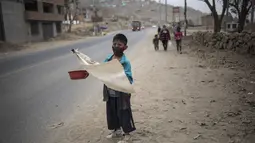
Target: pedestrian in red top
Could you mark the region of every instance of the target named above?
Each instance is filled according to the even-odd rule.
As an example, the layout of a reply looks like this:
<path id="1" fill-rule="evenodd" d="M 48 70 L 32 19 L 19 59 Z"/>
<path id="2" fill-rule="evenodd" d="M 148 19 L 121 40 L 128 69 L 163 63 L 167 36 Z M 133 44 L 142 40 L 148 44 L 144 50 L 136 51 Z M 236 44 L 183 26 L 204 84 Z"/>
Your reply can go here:
<path id="1" fill-rule="evenodd" d="M 181 55 L 182 53 L 182 41 L 183 33 L 181 32 L 181 28 L 179 27 L 177 27 L 177 31 L 175 33 L 175 37 L 177 49 L 177 53 L 178 51 Z"/>

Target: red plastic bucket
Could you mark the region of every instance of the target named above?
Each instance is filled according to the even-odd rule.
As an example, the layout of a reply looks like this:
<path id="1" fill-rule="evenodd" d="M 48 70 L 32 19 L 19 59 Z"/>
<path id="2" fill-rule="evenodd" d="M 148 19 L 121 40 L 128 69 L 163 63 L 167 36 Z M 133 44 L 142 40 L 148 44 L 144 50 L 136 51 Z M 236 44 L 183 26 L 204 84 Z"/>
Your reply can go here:
<path id="1" fill-rule="evenodd" d="M 77 70 L 75 71 L 70 71 L 68 72 L 70 77 L 70 79 L 75 80 L 82 79 L 86 79 L 89 75 L 89 73 L 85 70 Z"/>

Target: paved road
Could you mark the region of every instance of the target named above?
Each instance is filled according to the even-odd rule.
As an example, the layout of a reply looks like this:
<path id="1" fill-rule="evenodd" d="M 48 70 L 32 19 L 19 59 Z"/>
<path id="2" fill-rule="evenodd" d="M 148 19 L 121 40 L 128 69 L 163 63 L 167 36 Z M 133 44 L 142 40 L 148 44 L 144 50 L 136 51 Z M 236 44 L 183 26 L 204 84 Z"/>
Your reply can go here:
<path id="1" fill-rule="evenodd" d="M 0 143 L 46 143 L 45 139 L 50 136 L 49 126 L 53 124 L 58 123 L 67 119 L 77 110 L 77 106 L 85 103 L 89 104 L 90 97 L 101 93 L 101 89 L 98 90 L 94 87 L 100 87 L 101 83 L 92 77 L 81 81 L 71 81 L 68 76 L 67 72 L 80 66 L 74 55 L 69 52 L 73 48 L 78 48 L 89 56 L 98 61 L 103 61 L 108 54 L 111 53 L 111 46 L 112 34 L 104 37 L 94 39 L 66 46 L 43 51 L 37 52 L 1 59 L 0 60 L 0 139 Z M 129 48 L 127 52 L 132 51 L 132 47 L 146 36 L 147 31 L 135 32 L 127 31 L 123 31 L 127 36 L 129 40 Z"/>

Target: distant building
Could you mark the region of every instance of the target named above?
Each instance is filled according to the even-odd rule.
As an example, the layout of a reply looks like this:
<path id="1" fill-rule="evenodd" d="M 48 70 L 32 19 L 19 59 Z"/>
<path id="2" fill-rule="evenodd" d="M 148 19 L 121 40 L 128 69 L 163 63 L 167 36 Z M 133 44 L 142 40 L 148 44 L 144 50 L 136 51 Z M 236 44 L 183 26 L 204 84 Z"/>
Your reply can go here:
<path id="1" fill-rule="evenodd" d="M 227 24 L 226 31 L 229 32 L 234 32 L 238 31 L 238 27 L 239 25 L 238 20 L 236 17 L 233 21 L 227 22 Z M 249 26 L 247 27 L 249 30 L 249 27 L 252 28 L 250 22 L 248 18 L 245 22 L 245 26 L 244 24 L 246 30 L 246 26 Z M 250 30 L 252 30 L 251 28 Z"/>
<path id="2" fill-rule="evenodd" d="M 202 26 L 206 26 L 207 29 L 213 29 L 214 27 L 214 19 L 212 15 L 206 15 L 201 17 Z M 226 25 L 226 23 L 233 21 L 233 18 L 230 13 L 228 15 L 230 16 L 224 16 L 222 23 L 222 27 L 225 27 Z"/>
<path id="3" fill-rule="evenodd" d="M 227 28 L 225 29 L 229 32 L 232 32 L 237 31 L 238 25 L 239 25 L 238 22 L 234 21 L 229 22 L 227 24 Z"/>
<path id="4" fill-rule="evenodd" d="M 0 0 L 0 40 L 13 43 L 20 43 L 34 41 L 38 41 L 45 40 L 57 36 L 57 34 L 62 32 L 62 22 L 64 19 L 63 9 L 64 7 L 64 0 Z"/>

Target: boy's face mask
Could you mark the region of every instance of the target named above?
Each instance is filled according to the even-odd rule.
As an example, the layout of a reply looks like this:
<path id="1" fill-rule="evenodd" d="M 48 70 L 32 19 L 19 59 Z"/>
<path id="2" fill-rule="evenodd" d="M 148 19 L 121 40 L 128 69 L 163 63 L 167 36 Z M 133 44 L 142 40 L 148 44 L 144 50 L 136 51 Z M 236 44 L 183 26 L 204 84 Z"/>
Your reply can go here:
<path id="1" fill-rule="evenodd" d="M 124 44 L 118 41 L 117 41 L 113 42 L 113 44 L 112 49 L 115 56 L 120 57 L 123 55 L 123 51 L 125 50 L 127 46 Z"/>
<path id="2" fill-rule="evenodd" d="M 113 46 L 112 45 L 112 49 L 115 56 L 120 57 L 123 55 L 123 52 L 119 47 Z"/>

